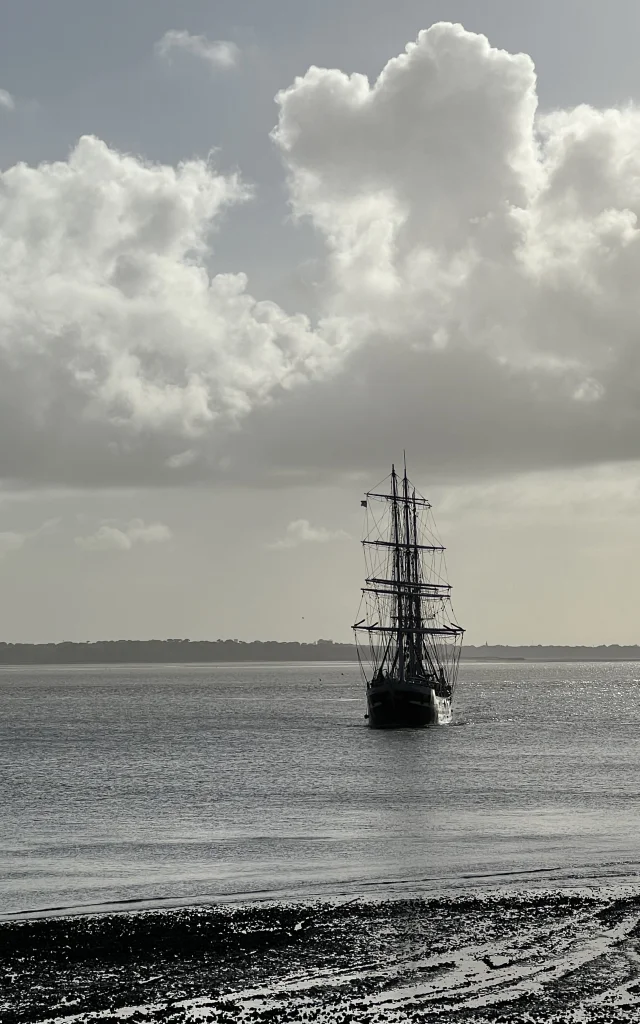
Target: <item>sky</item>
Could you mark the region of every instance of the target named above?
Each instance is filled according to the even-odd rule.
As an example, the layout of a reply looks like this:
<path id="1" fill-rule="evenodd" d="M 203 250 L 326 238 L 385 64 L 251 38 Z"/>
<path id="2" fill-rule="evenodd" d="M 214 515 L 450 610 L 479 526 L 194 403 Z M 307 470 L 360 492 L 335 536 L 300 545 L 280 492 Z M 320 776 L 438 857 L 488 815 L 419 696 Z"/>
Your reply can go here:
<path id="1" fill-rule="evenodd" d="M 595 5 L 573 2 L 327 0 L 319 6 L 288 0 L 218 2 L 23 0 L 0 8 L 0 640 L 29 642 L 134 638 L 349 640 L 363 581 L 361 496 L 407 454 L 409 475 L 431 501 L 447 554 L 456 615 L 470 643 L 640 643 L 640 240 L 640 65 L 637 60 L 640 8 L 630 0 Z"/>

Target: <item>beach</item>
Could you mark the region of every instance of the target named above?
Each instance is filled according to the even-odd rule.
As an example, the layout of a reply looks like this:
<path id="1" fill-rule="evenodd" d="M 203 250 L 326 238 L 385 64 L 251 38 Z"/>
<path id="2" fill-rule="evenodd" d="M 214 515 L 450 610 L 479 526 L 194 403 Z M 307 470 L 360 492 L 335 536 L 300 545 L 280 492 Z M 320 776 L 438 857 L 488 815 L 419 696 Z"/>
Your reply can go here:
<path id="1" fill-rule="evenodd" d="M 456 1021 L 599 1022 L 636 1021 L 640 1016 L 640 891 L 595 889 L 445 895 L 429 899 L 209 906 L 97 915 L 59 916 L 0 923 L 0 1017 L 5 1024 L 90 1021 L 175 1022 L 358 1022 L 362 1024 Z"/>

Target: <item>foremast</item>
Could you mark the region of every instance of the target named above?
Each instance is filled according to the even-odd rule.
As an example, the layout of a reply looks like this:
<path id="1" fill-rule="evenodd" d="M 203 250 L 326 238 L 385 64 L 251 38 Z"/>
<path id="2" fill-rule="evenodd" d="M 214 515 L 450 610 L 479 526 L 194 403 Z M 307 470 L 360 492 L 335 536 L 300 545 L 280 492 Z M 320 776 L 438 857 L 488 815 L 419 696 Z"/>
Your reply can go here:
<path id="1" fill-rule="evenodd" d="M 464 630 L 455 622 L 451 605 L 451 587 L 447 580 L 443 546 L 437 537 L 429 503 L 412 485 L 408 479 L 405 460 L 403 476 L 399 478 L 393 465 L 387 488 L 367 492 L 363 504 L 367 510 L 367 527 L 363 543 L 367 568 L 366 585 L 362 589 L 365 616 L 354 626 L 360 659 L 370 686 L 385 680 L 398 683 L 429 682 L 440 696 L 450 696 L 455 685 L 461 644 Z M 369 674 L 363 664 L 363 653 L 369 665 Z"/>

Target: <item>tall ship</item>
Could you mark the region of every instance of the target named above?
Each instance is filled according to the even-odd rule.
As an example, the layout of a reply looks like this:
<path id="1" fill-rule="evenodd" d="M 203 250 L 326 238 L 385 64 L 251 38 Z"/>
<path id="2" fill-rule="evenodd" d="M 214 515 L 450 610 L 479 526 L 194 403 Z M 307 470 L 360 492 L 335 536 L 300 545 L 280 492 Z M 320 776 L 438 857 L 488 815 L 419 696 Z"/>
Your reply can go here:
<path id="1" fill-rule="evenodd" d="M 405 459 L 403 477 L 399 477 L 393 465 L 390 475 L 375 490 L 367 492 L 361 504 L 366 510 L 365 534 L 362 542 L 365 556 L 366 582 L 363 588 L 360 614 L 364 615 L 354 626 L 358 655 L 366 686 L 368 721 L 373 728 L 421 727 L 450 722 L 464 629 L 455 622 L 445 561 L 445 549 L 438 538 L 430 504 L 408 480 Z"/>

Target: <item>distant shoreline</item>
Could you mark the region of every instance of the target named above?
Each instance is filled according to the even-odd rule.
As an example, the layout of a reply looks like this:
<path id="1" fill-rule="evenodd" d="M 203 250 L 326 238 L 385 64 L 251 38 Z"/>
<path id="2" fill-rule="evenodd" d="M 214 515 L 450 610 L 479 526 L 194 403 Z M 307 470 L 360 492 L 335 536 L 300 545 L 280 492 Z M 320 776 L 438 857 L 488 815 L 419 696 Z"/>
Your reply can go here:
<path id="1" fill-rule="evenodd" d="M 0 665 L 149 664 L 304 662 L 347 662 L 356 660 L 356 649 L 354 645 L 321 640 L 314 643 L 262 641 L 244 642 L 235 640 L 201 641 L 171 639 L 142 641 L 99 641 L 91 643 L 68 642 L 44 644 L 0 643 Z M 602 645 L 597 647 L 527 646 L 486 645 L 479 647 L 469 645 L 462 648 L 462 660 L 474 662 L 543 662 L 640 661 L 640 646 Z"/>

